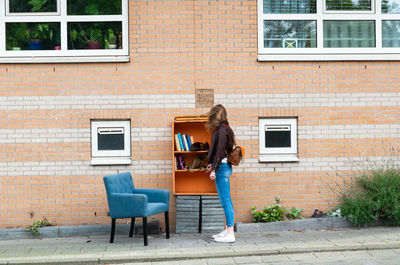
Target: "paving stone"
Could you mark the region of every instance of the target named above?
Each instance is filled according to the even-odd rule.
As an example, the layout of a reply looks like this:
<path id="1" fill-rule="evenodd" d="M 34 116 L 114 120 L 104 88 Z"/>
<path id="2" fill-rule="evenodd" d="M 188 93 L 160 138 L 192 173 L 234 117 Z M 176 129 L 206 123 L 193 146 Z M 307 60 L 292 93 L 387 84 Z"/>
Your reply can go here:
<path id="1" fill-rule="evenodd" d="M 179 265 L 207 265 L 207 260 L 205 259 L 199 259 L 195 260 L 189 260 L 181 261 L 180 260 Z"/>
<path id="2" fill-rule="evenodd" d="M 297 260 L 306 261 L 317 261 L 318 259 L 314 254 L 310 253 L 303 253 L 301 254 L 290 254 L 289 259 L 292 261 L 299 261 Z"/>
<path id="3" fill-rule="evenodd" d="M 261 259 L 259 257 L 255 256 L 247 256 L 243 257 L 234 257 L 235 264 L 241 264 L 256 263 L 260 263 L 261 261 Z"/>
<path id="4" fill-rule="evenodd" d="M 210 265 L 222 265 L 229 264 L 227 265 L 235 264 L 233 258 L 229 257 L 230 258 L 215 258 L 207 259 L 207 264 Z"/>
<path id="5" fill-rule="evenodd" d="M 127 263 L 150 264 L 151 261 L 161 264 L 160 258 L 171 257 L 179 264 L 189 258 L 194 258 L 193 262 L 202 262 L 208 265 L 209 258 L 211 263 L 217 260 L 223 261 L 227 259 L 233 262 L 228 264 L 257 264 L 259 258 L 260 264 L 318 264 L 352 262 L 346 264 L 361 264 L 356 261 L 377 263 L 383 261 L 388 264 L 392 264 L 392 260 L 400 260 L 400 248 L 392 250 L 396 245 L 385 240 L 400 235 L 399 228 L 384 229 L 380 228 L 369 228 L 360 230 L 347 228 L 339 231 L 307 231 L 303 232 L 285 231 L 260 233 L 237 233 L 237 242 L 232 244 L 221 244 L 213 242 L 209 235 L 189 234 L 171 234 L 171 239 L 166 239 L 164 235 L 149 236 L 149 245 L 145 247 L 141 235 L 130 238 L 126 235 L 117 237 L 113 244 L 108 243 L 109 235 L 91 237 L 13 240 L 0 240 L 0 259 L 1 263 L 31 259 L 31 264 L 37 264 L 38 259 L 44 261 L 61 259 L 65 261 L 72 258 L 87 260 L 91 263 L 95 257 L 100 264 L 118 262 Z M 325 247 L 324 242 L 336 252 L 320 252 Z M 377 247 L 377 250 L 367 250 L 364 246 Z M 357 243 L 368 239 L 368 244 Z M 308 252 L 314 248 L 319 251 L 312 253 Z M 316 245 L 321 243 L 321 248 L 317 249 Z M 289 251 L 302 253 L 290 254 Z M 243 257 L 243 255 L 250 255 L 250 257 Z"/>
<path id="6" fill-rule="evenodd" d="M 263 262 L 267 263 L 270 262 L 291 262 L 291 261 L 288 256 L 289 255 L 271 255 L 269 256 L 261 256 L 259 257 L 262 263 Z"/>

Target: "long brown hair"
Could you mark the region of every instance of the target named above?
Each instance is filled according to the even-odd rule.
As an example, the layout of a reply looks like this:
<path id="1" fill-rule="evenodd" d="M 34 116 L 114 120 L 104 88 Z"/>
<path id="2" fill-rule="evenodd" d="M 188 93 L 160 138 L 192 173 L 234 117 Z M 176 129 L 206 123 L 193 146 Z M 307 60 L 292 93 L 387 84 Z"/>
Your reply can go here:
<path id="1" fill-rule="evenodd" d="M 219 126 L 221 122 L 228 122 L 226 109 L 225 108 L 223 105 L 219 104 L 212 107 L 209 112 L 206 113 L 207 118 L 208 116 L 208 121 L 205 125 L 207 130 L 210 132 L 214 130 Z"/>

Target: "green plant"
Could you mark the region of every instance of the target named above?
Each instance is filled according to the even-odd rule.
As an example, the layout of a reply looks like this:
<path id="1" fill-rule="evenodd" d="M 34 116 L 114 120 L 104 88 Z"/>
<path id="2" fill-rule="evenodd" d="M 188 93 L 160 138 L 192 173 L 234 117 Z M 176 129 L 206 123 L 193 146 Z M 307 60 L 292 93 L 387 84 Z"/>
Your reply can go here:
<path id="1" fill-rule="evenodd" d="M 98 4 L 94 3 L 93 3 L 86 5 L 84 9 L 86 14 L 91 15 L 99 15 L 100 13 L 98 8 Z"/>
<path id="2" fill-rule="evenodd" d="M 286 211 L 286 209 L 280 205 L 280 199 L 276 197 L 274 205 L 273 203 L 273 205 L 266 206 L 263 211 L 258 211 L 257 212 L 256 207 L 252 207 L 252 211 L 251 213 L 253 216 L 253 220 L 256 222 L 271 222 L 280 221 L 284 220 Z"/>
<path id="3" fill-rule="evenodd" d="M 70 15 L 114 15 L 121 14 L 122 10 L 122 0 L 86 0 L 84 1 L 75 1 L 74 4 L 67 5 L 67 14 Z"/>
<path id="4" fill-rule="evenodd" d="M 36 12 L 40 10 L 47 2 L 47 0 L 31 0 L 27 3 L 31 5 L 32 5 L 31 11 L 34 12 Z"/>
<path id="5" fill-rule="evenodd" d="M 49 226 L 51 226 L 50 220 L 49 222 L 46 217 L 41 220 L 35 220 L 32 225 L 30 225 L 26 227 L 26 231 L 30 231 L 35 235 L 39 235 L 40 233 L 38 229 L 42 227 Z"/>
<path id="6" fill-rule="evenodd" d="M 368 198 L 363 196 L 354 196 L 344 195 L 342 199 L 341 210 L 342 215 L 356 227 L 361 227 L 366 226 L 372 222 L 378 220 L 377 211 L 377 204 Z"/>
<path id="7" fill-rule="evenodd" d="M 103 35 L 102 30 L 93 26 L 94 27 L 88 27 L 85 29 L 82 28 L 78 29 L 72 29 L 70 32 L 71 39 L 74 41 L 79 41 L 84 43 L 93 42 L 97 42 L 95 41 L 101 42 Z"/>
<path id="8" fill-rule="evenodd" d="M 21 47 L 25 45 L 26 45 L 28 35 L 27 32 L 27 27 L 26 23 L 7 23 L 6 26 L 6 46 L 7 50 L 12 50 L 13 47 Z"/>
<path id="9" fill-rule="evenodd" d="M 386 161 L 380 166 L 375 165 L 369 169 L 364 171 L 359 176 L 355 178 L 353 183 L 341 194 L 341 200 L 339 206 L 342 215 L 346 217 L 355 226 L 366 226 L 372 222 L 380 219 L 387 225 L 400 225 L 400 164 L 396 161 Z"/>
<path id="10" fill-rule="evenodd" d="M 28 39 L 31 40 L 39 39 L 40 40 L 52 40 L 53 38 L 53 30 L 49 25 L 48 23 L 33 23 L 35 24 L 30 24 L 30 26 L 28 29 Z"/>
<path id="11" fill-rule="evenodd" d="M 302 208 L 298 209 L 297 209 L 294 207 L 292 207 L 291 210 L 287 210 L 286 212 L 286 216 L 289 218 L 293 219 L 297 219 L 301 217 L 301 213 L 303 210 Z"/>
<path id="12" fill-rule="evenodd" d="M 110 45 L 116 45 L 117 43 L 117 37 L 114 33 L 114 30 L 112 29 L 108 29 L 107 32 L 107 38 L 105 38 L 105 46 L 106 48 L 110 48 Z"/>
<path id="13" fill-rule="evenodd" d="M 391 168 L 384 170 L 378 170 L 372 171 L 370 175 L 367 175 L 360 178 L 358 183 L 367 193 L 367 197 L 376 203 L 378 209 L 377 213 L 380 219 L 382 219 L 386 224 L 391 225 L 400 225 L 400 169 Z"/>

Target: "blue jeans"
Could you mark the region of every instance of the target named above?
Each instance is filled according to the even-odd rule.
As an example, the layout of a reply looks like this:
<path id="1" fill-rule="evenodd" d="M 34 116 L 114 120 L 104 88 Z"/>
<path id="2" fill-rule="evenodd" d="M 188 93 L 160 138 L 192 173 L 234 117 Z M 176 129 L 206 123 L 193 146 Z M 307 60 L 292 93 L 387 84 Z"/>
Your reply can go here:
<path id="1" fill-rule="evenodd" d="M 230 193 L 230 184 L 229 177 L 231 176 L 232 172 L 232 166 L 228 163 L 221 163 L 217 171 L 216 172 L 216 176 L 215 180 L 217 191 L 219 196 L 220 202 L 224 210 L 226 222 L 227 227 L 232 227 L 234 224 L 234 211 Z"/>

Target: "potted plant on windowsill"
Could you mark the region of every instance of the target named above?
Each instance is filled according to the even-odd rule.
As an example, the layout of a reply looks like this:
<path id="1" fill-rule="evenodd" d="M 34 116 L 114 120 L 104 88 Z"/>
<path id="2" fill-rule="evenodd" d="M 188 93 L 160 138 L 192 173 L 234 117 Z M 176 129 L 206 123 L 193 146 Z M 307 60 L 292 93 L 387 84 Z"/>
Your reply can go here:
<path id="1" fill-rule="evenodd" d="M 82 28 L 78 31 L 77 29 L 73 29 L 70 31 L 70 35 L 73 42 L 77 41 L 77 40 L 83 43 L 86 43 L 87 47 L 87 49 L 101 49 L 101 43 L 103 35 L 101 30 L 102 29 L 93 27 L 91 27 L 84 29 Z"/>
<path id="2" fill-rule="evenodd" d="M 32 50 L 41 50 L 43 45 L 42 42 L 44 40 L 50 39 L 50 41 L 53 37 L 53 31 L 49 26 L 48 24 L 44 23 L 35 23 L 32 27 L 28 29 L 28 35 L 29 49 Z"/>
<path id="3" fill-rule="evenodd" d="M 114 33 L 114 30 L 112 29 L 108 29 L 107 32 L 107 38 L 105 38 L 105 47 L 108 49 L 116 49 L 117 47 L 117 37 Z"/>

